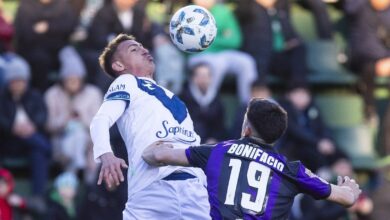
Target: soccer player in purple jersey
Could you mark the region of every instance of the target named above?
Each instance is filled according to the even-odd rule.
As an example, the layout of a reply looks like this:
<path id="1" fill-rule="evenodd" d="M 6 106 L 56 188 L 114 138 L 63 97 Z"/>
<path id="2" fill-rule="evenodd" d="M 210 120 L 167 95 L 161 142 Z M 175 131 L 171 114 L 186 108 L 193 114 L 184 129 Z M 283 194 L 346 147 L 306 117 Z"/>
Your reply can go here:
<path id="1" fill-rule="evenodd" d="M 287 219 L 295 196 L 299 193 L 306 193 L 317 199 L 324 199 L 335 202 L 347 207 L 352 206 L 356 201 L 361 191 L 357 183 L 348 177 L 338 177 L 337 185 L 330 184 L 314 174 L 298 161 L 289 162 L 271 146 L 282 136 L 287 126 L 287 113 L 275 102 L 264 99 L 252 99 L 247 108 L 242 129 L 242 139 L 232 140 L 219 143 L 213 146 L 205 145 L 198 147 L 190 147 L 186 149 L 176 149 L 170 144 L 157 142 L 149 146 L 143 153 L 144 160 L 151 165 L 159 166 L 170 165 L 201 167 L 207 176 L 209 199 L 211 207 L 210 214 L 213 219 L 257 219 L 261 220 L 278 219 Z"/>

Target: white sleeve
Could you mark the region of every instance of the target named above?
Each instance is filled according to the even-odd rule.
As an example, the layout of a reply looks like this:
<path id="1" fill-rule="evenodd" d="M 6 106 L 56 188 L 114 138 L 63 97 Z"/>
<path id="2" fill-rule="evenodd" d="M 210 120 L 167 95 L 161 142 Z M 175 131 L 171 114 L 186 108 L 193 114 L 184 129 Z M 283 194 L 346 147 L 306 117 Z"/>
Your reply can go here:
<path id="1" fill-rule="evenodd" d="M 94 158 L 96 162 L 100 162 L 100 157 L 101 155 L 112 151 L 110 143 L 110 137 L 109 130 L 112 125 L 119 119 L 124 112 L 127 106 L 127 102 L 122 100 L 111 100 L 109 101 L 105 101 L 101 106 L 99 110 L 95 116 L 92 120 L 90 127 L 90 132 L 94 147 L 93 146 L 93 150 Z"/>

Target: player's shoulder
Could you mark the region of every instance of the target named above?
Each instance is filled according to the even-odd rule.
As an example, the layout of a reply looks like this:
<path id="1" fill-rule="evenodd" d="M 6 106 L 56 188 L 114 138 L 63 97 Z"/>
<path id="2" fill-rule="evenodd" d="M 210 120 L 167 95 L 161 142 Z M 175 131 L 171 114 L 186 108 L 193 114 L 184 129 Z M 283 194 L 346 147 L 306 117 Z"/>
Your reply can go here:
<path id="1" fill-rule="evenodd" d="M 131 74 L 123 74 L 119 76 L 112 82 L 115 83 L 131 83 L 136 82 L 136 77 Z"/>
<path id="2" fill-rule="evenodd" d="M 111 83 L 111 84 L 106 93 L 104 97 L 104 100 L 130 100 L 130 96 L 134 96 L 135 89 L 137 86 L 135 76 L 134 76 L 130 74 L 123 74 L 119 76 Z"/>
<path id="3" fill-rule="evenodd" d="M 286 161 L 286 169 L 284 170 L 284 174 L 293 178 L 297 178 L 303 175 L 304 173 L 307 174 L 310 170 L 306 168 L 302 162 L 298 160 L 294 161 Z"/>
<path id="4" fill-rule="evenodd" d="M 107 91 L 107 93 L 119 92 L 120 91 L 125 91 L 129 92 L 132 88 L 136 86 L 136 77 L 130 74 L 122 74 L 113 81 Z"/>

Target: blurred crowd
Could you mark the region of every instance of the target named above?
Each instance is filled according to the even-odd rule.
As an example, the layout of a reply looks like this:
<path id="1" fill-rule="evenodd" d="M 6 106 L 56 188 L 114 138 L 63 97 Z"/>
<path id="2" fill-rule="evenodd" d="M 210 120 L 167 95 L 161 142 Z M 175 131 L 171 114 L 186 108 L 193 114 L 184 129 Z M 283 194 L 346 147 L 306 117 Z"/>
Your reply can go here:
<path id="1" fill-rule="evenodd" d="M 164 0 L 158 1 L 136 0 L 20 0 L 13 18 L 5 11 L 0 0 L 0 220 L 26 219 L 33 215 L 38 219 L 56 220 L 85 219 L 121 219 L 121 211 L 127 198 L 125 185 L 115 189 L 96 186 L 97 166 L 93 160 L 89 126 L 91 120 L 103 100 L 103 94 L 112 81 L 98 66 L 98 56 L 106 44 L 118 34 L 123 33 L 131 34 L 148 49 L 152 52 L 156 63 L 156 81 L 180 96 L 186 104 L 194 123 L 195 129 L 201 137 L 203 143 L 213 143 L 228 138 L 239 138 L 241 125 L 247 102 L 252 96 L 276 99 L 287 110 L 289 117 L 289 126 L 283 140 L 275 146 L 289 158 L 303 161 L 306 166 L 325 179 L 332 182 L 337 175 L 356 175 L 348 154 L 337 145 L 313 99 L 312 86 L 308 79 L 310 74 L 306 43 L 295 29 L 291 19 L 291 5 L 296 4 L 310 12 L 314 19 L 318 42 L 334 42 L 335 28 L 326 9 L 331 7 L 343 14 L 346 23 L 344 36 L 347 43 L 347 62 L 341 64 L 358 76 L 357 87 L 364 102 L 363 108 L 350 110 L 363 112 L 368 123 L 378 119 L 374 93 L 376 84 L 375 78 L 390 76 L 390 0 L 342 0 L 334 1 L 310 0 L 250 0 L 228 1 L 206 0 L 180 1 Z M 214 15 L 218 29 L 216 39 L 209 49 L 199 54 L 183 54 L 172 44 L 167 32 L 170 15 L 178 8 L 187 4 L 196 4 L 206 8 Z M 369 193 L 376 187 L 369 187 L 355 206 L 347 210 L 326 201 L 319 202 L 305 196 L 296 198 L 291 218 L 296 220 L 341 219 L 381 219 L 372 217 L 373 203 Z M 10 158 L 23 158 L 28 160 L 31 190 L 28 197 L 14 194 L 15 184 L 12 175 L 4 161 Z M 221 91 L 227 75 L 234 76 L 234 92 L 238 105 L 234 105 L 235 118 L 227 124 L 227 107 Z M 390 125 L 386 126 L 390 120 L 390 110 L 386 110 L 383 134 L 383 152 L 390 153 Z M 151 2 L 158 4 L 166 11 L 159 23 L 148 16 L 147 8 Z M 120 156 L 127 159 L 118 132 L 113 131 L 113 145 Z M 274 92 L 275 80 L 280 87 Z M 374 175 L 373 180 L 381 178 Z"/>

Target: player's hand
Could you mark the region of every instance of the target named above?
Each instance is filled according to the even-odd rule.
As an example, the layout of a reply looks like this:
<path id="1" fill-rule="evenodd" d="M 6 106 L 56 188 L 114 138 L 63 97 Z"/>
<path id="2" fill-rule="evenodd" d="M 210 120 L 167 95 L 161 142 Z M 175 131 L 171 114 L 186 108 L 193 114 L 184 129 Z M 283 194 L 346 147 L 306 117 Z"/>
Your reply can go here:
<path id="1" fill-rule="evenodd" d="M 121 169 L 122 168 L 128 168 L 126 162 L 122 159 L 115 157 L 113 153 L 109 152 L 104 154 L 100 156 L 100 158 L 102 162 L 102 166 L 99 174 L 99 178 L 97 184 L 100 185 L 104 181 L 110 189 L 113 184 L 118 185 L 125 180 Z"/>
<path id="2" fill-rule="evenodd" d="M 145 161 L 146 162 L 150 165 L 155 166 L 165 166 L 163 165 L 165 164 L 161 163 L 161 159 L 160 157 L 162 156 L 161 151 L 162 150 L 165 148 L 172 148 L 174 147 L 170 144 L 165 143 L 161 141 L 158 141 L 153 143 L 146 148 L 145 149 L 142 156 Z"/>
<path id="3" fill-rule="evenodd" d="M 354 204 L 357 200 L 362 191 L 361 190 L 355 180 L 350 178 L 347 176 L 346 175 L 343 179 L 341 176 L 338 176 L 337 179 L 337 185 L 340 186 L 341 186 L 346 190 L 352 195 L 352 198 L 350 198 L 352 204 Z"/>

